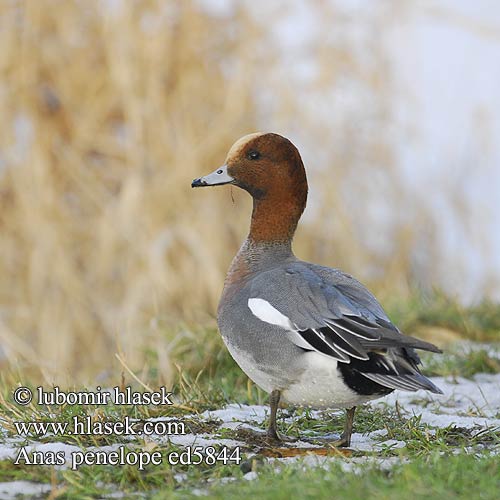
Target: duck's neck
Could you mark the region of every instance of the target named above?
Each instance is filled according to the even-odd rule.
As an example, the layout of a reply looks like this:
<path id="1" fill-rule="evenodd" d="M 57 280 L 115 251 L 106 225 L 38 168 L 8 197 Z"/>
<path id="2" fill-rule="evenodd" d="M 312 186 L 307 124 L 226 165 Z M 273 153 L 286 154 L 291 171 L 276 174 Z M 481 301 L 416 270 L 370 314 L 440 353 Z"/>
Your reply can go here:
<path id="1" fill-rule="evenodd" d="M 292 240 L 299 220 L 305 205 L 307 192 L 301 196 L 292 198 L 288 196 L 282 200 L 278 200 L 274 197 L 254 198 L 252 216 L 249 235 L 233 260 L 226 278 L 225 292 L 234 285 L 240 284 L 257 272 L 265 270 L 287 260 L 295 259 L 292 249 Z"/>
<path id="2" fill-rule="evenodd" d="M 256 245 L 260 245 L 276 247 L 280 245 L 290 247 L 297 225 L 306 205 L 307 195 L 307 183 L 300 184 L 290 191 L 286 189 L 275 189 L 270 193 L 265 194 L 261 196 L 253 196 L 253 208 L 249 235 L 248 240 Z"/>
<path id="3" fill-rule="evenodd" d="M 269 198 L 258 199 L 254 198 L 250 229 L 248 240 L 257 245 L 269 245 L 274 246 L 280 244 L 290 246 L 300 217 L 304 207 L 297 207 L 294 203 L 295 200 L 287 200 L 277 203 L 275 199 Z"/>
<path id="4" fill-rule="evenodd" d="M 226 277 L 222 298 L 228 299 L 231 296 L 239 289 L 253 276 L 260 271 L 264 271 L 288 260 L 296 260 L 291 248 L 291 240 L 277 242 L 261 241 L 257 242 L 248 237 L 244 242 L 232 262 Z M 220 305 L 224 304 L 225 300 L 221 300 Z"/>
<path id="5" fill-rule="evenodd" d="M 291 240 L 287 241 L 273 242 L 256 242 L 247 237 L 235 258 L 233 263 L 239 269 L 248 271 L 251 273 L 267 269 L 283 261 L 294 257 L 291 244 Z"/>

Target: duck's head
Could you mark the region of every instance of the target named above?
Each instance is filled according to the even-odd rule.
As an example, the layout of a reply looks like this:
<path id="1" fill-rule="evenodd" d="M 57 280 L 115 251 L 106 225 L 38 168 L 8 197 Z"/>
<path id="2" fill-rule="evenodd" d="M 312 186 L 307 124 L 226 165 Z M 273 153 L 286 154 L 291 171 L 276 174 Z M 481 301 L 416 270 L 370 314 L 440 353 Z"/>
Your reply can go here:
<path id="1" fill-rule="evenodd" d="M 293 193 L 297 189 L 297 185 L 303 188 L 306 179 L 304 167 L 298 150 L 289 140 L 277 134 L 271 133 L 254 133 L 242 137 L 232 145 L 228 153 L 224 165 L 207 175 L 193 180 L 192 187 L 197 187 L 233 184 L 247 191 L 255 198 L 261 198 L 271 194 L 275 191 L 288 190 Z"/>
<path id="2" fill-rule="evenodd" d="M 278 226 L 289 225 L 289 229 L 286 233 L 293 233 L 306 203 L 307 195 L 307 181 L 304 167 L 298 150 L 289 140 L 277 134 L 271 133 L 253 133 L 240 138 L 230 149 L 224 164 L 213 172 L 205 176 L 192 180 L 192 187 L 199 187 L 231 184 L 239 187 L 250 193 L 254 200 L 254 210 L 252 218 L 253 235 L 263 232 L 258 227 L 271 224 L 268 229 L 276 228 L 276 237 L 278 232 Z"/>

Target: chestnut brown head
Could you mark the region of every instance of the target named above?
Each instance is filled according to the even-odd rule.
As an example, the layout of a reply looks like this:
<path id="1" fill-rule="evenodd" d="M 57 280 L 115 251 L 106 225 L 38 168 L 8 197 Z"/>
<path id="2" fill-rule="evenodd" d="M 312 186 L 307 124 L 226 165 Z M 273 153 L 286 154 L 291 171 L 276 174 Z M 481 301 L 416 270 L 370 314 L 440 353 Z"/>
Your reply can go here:
<path id="1" fill-rule="evenodd" d="M 254 133 L 242 137 L 231 147 L 224 165 L 206 176 L 193 180 L 192 187 L 197 187 L 230 184 L 235 185 L 249 192 L 254 200 L 250 238 L 256 240 L 287 240 L 291 238 L 305 206 L 307 197 L 307 181 L 304 167 L 298 149 L 287 139 L 275 133 Z"/>
<path id="2" fill-rule="evenodd" d="M 297 194 L 297 191 L 307 191 L 307 184 L 305 170 L 298 150 L 289 140 L 277 134 L 271 133 L 253 133 L 240 138 L 230 149 L 224 165 L 207 176 L 196 179 L 191 183 L 193 187 L 233 184 L 247 191 L 255 198 L 259 199 L 280 192 L 287 191 L 291 194 Z"/>

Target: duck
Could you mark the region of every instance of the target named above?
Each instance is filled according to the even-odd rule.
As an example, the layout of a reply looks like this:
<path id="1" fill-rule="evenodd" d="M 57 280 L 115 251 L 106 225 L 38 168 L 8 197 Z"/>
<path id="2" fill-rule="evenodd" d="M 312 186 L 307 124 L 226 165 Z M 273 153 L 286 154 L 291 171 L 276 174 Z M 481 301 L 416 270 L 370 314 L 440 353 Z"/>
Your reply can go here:
<path id="1" fill-rule="evenodd" d="M 208 175 L 194 179 L 190 185 L 194 188 L 227 185 L 234 185 L 249 193 L 253 200 L 249 233 L 229 267 L 217 311 L 217 323 L 224 342 L 232 357 L 247 376 L 269 396 L 270 413 L 266 437 L 273 441 L 288 440 L 277 431 L 277 412 L 280 404 L 319 409 L 346 409 L 345 429 L 332 446 L 350 447 L 356 407 L 397 390 L 410 391 L 424 390 L 439 394 L 443 392 L 420 372 L 421 361 L 415 349 L 438 353 L 443 352 L 432 344 L 402 333 L 391 321 L 373 294 L 358 280 L 341 270 L 299 260 L 293 253 L 292 242 L 300 218 L 306 206 L 308 191 L 306 172 L 299 151 L 290 140 L 278 134 L 257 132 L 238 139 L 229 150 L 224 164 Z"/>

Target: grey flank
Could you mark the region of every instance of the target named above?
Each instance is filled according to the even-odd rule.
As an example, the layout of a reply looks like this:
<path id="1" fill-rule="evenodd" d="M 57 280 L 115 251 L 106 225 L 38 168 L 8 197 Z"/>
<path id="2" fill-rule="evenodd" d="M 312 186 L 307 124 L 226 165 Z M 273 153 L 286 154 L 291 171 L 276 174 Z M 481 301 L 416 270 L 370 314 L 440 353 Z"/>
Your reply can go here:
<path id="1" fill-rule="evenodd" d="M 419 372 L 418 365 L 420 361 L 414 348 L 437 352 L 441 351 L 431 344 L 403 334 L 393 325 L 376 299 L 360 282 L 342 271 L 297 260 L 287 246 L 251 248 L 247 241 L 240 252 L 246 256 L 251 272 L 241 283 L 235 284 L 235 290 L 219 309 L 219 324 L 221 332 L 228 346 L 247 354 L 249 361 L 268 375 L 276 389 L 283 389 L 295 381 L 301 370 L 301 359 L 307 351 L 315 351 L 352 367 L 369 382 L 375 382 L 386 388 L 411 391 L 425 389 L 437 393 L 442 392 Z M 262 321 L 253 314 L 247 304 L 250 298 L 263 299 L 288 318 L 293 326 L 293 335 L 281 327 Z"/>

